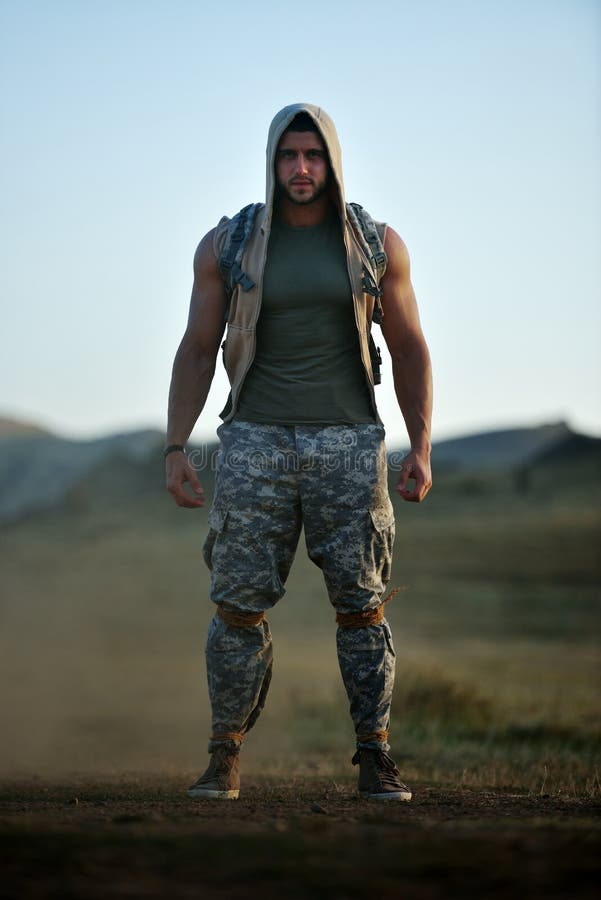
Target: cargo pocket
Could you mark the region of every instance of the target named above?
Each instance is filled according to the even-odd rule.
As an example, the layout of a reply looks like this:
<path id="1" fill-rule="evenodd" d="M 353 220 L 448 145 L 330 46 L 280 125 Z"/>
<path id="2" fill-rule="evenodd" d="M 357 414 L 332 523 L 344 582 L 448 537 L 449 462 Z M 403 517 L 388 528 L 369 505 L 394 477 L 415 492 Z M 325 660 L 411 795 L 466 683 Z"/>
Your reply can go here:
<path id="1" fill-rule="evenodd" d="M 378 532 L 382 532 L 389 528 L 395 524 L 394 511 L 391 504 L 375 508 L 370 510 L 370 516 L 374 527 Z"/>
<path id="2" fill-rule="evenodd" d="M 213 506 L 210 511 L 208 518 L 209 530 L 203 545 L 202 550 L 203 559 L 210 571 L 212 568 L 212 556 L 214 545 L 218 536 L 224 529 L 228 511 L 222 507 L 217 507 Z"/>
<path id="3" fill-rule="evenodd" d="M 392 555 L 395 533 L 395 523 L 393 505 L 389 501 L 388 504 L 370 509 L 371 529 L 371 542 L 370 551 L 367 555 L 370 570 L 365 573 L 371 589 L 379 593 L 383 591 L 391 576 Z"/>

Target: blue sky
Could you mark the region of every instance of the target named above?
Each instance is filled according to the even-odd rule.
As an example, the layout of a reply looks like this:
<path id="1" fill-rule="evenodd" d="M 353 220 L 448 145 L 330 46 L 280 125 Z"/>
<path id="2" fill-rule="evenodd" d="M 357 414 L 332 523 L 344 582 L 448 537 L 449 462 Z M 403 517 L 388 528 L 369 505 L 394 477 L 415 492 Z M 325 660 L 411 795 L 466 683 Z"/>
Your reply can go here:
<path id="1" fill-rule="evenodd" d="M 32 419 L 69 436 L 92 436 L 113 430 L 164 425 L 171 363 L 186 322 L 194 247 L 219 218 L 263 197 L 266 130 L 275 111 L 290 102 L 304 100 L 324 106 L 336 122 L 341 140 L 347 195 L 398 230 L 408 245 L 424 329 L 431 348 L 435 377 L 434 438 L 487 428 L 567 419 L 575 428 L 601 435 L 601 4 L 592 0 L 485 0 L 360 3 L 353 0 L 289 5 L 265 0 L 217 4 L 184 0 L 92 0 L 40 2 L 0 0 L 0 292 L 3 322 L 0 361 L 0 413 Z M 378 396 L 390 443 L 402 442 L 405 433 L 387 369 Z M 228 389 L 221 367 L 195 436 L 213 435 Z"/>

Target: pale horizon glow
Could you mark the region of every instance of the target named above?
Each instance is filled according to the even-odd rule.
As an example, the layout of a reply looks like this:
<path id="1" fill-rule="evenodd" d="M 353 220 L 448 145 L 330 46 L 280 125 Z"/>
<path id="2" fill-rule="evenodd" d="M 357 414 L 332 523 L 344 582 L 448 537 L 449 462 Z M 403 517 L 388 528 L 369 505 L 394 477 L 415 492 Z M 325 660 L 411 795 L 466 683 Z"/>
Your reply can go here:
<path id="1" fill-rule="evenodd" d="M 276 110 L 301 99 L 325 106 L 340 134 L 347 196 L 393 226 L 407 242 L 424 330 L 432 353 L 435 379 L 434 440 L 499 428 L 567 421 L 574 430 L 601 436 L 601 5 L 593 0 L 482 0 L 382 2 L 369 12 L 356 0 L 292 9 L 266 0 L 251 5 L 232 0 L 219 9 L 201 0 L 107 0 L 101 5 L 65 0 L 0 2 L 0 186 L 2 193 L 0 286 L 3 308 L 0 414 L 31 421 L 62 435 L 83 438 L 145 427 L 164 429 L 171 363 L 186 323 L 194 248 L 220 217 L 264 196 L 264 156 L 268 125 Z M 390 444 L 402 445 L 405 435 L 385 351 L 385 366 L 377 397 Z M 227 396 L 227 381 L 219 360 L 214 386 L 193 438 L 212 439 Z M 296 28 L 301 12 L 306 28 Z"/>

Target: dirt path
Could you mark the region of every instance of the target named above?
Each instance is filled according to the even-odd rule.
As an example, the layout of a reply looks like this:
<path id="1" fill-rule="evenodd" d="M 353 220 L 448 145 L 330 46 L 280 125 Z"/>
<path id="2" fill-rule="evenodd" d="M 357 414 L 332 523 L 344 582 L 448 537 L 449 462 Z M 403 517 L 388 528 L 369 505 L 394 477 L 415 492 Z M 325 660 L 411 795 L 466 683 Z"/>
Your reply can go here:
<path id="1" fill-rule="evenodd" d="M 378 804 L 358 799 L 353 784 L 325 779 L 253 779 L 245 781 L 243 799 L 236 802 L 189 801 L 183 790 L 187 779 L 148 778 L 67 782 L 13 781 L 0 787 L 1 898 L 163 898 L 275 898 L 326 897 L 330 900 L 365 897 L 428 900 L 432 898 L 598 898 L 601 848 L 601 805 L 590 801 L 467 790 L 444 790 L 416 784 L 412 803 Z"/>

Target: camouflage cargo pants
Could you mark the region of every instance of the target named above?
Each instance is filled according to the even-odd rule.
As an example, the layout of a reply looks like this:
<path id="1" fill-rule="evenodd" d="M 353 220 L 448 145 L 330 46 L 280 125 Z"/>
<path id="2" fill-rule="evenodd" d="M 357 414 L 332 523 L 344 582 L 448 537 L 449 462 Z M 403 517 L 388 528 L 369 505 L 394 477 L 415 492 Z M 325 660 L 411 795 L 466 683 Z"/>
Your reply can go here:
<path id="1" fill-rule="evenodd" d="M 395 520 L 388 492 L 384 428 L 375 424 L 344 426 L 283 426 L 234 421 L 218 428 L 221 443 L 217 467 L 215 494 L 209 517 L 210 530 L 202 552 L 211 572 L 211 598 L 219 607 L 210 624 L 205 653 L 214 732 L 208 749 L 229 740 L 238 745 L 263 708 L 273 667 L 270 629 L 262 614 L 281 599 L 303 525 L 308 557 L 322 570 L 329 596 L 337 614 L 337 653 L 359 746 L 376 746 L 386 749 L 394 674 L 394 651 L 390 629 L 379 608 L 390 573 Z"/>

